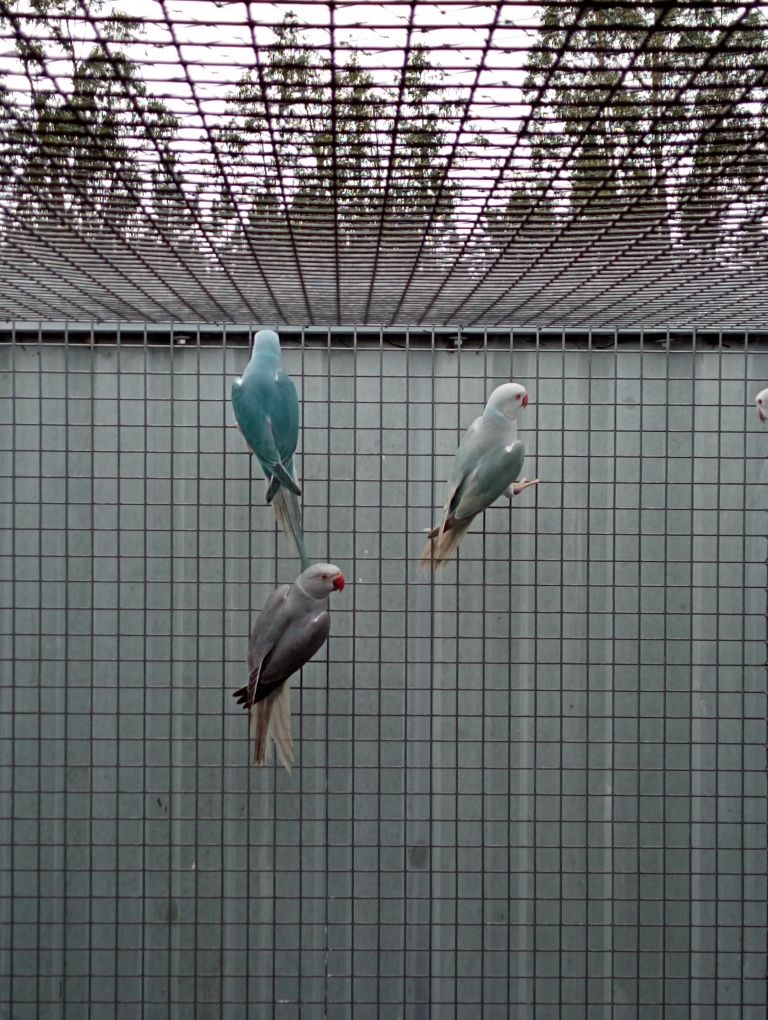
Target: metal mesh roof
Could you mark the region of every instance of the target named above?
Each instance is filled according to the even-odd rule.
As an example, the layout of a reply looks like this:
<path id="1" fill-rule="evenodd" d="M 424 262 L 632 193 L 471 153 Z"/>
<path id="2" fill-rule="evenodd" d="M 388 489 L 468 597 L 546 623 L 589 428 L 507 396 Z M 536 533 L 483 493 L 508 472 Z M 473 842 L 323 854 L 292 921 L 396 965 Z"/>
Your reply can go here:
<path id="1" fill-rule="evenodd" d="M 767 3 L 588 3 L 348 2 L 276 3 L 131 0 L 129 17 L 96 0 L 0 0 L 0 318 L 294 323 L 409 323 L 550 327 L 760 327 L 766 325 Z"/>

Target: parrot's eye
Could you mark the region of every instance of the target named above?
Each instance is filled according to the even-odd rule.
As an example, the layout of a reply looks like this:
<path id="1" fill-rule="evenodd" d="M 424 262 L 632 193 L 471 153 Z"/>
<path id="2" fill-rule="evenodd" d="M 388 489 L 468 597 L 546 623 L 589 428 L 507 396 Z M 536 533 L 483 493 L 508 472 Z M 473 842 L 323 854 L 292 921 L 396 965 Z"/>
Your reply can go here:
<path id="1" fill-rule="evenodd" d="M 515 399 L 519 400 L 521 399 L 521 395 L 520 394 L 516 394 L 516 398 Z"/>
<path id="2" fill-rule="evenodd" d="M 763 400 L 762 399 L 758 399 L 758 404 L 761 405 L 763 404 Z"/>

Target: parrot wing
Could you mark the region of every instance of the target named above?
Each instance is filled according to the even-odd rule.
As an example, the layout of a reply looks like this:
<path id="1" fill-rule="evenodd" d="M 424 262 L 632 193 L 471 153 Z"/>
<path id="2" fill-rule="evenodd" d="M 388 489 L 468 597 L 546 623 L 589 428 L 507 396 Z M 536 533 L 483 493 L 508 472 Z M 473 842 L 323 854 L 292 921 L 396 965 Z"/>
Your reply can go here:
<path id="1" fill-rule="evenodd" d="M 454 456 L 446 488 L 446 494 L 441 523 L 438 527 L 438 531 L 444 530 L 447 521 L 451 516 L 453 508 L 459 497 L 460 491 L 470 470 L 475 466 L 479 452 L 477 449 L 478 439 L 482 434 L 480 427 L 483 417 L 478 417 L 467 429 Z"/>
<path id="2" fill-rule="evenodd" d="M 292 467 L 291 458 L 296 446 L 298 428 L 297 424 L 290 455 L 286 459 L 289 465 L 287 469 L 284 465 L 280 446 L 286 449 L 287 439 L 278 437 L 286 419 L 290 419 L 290 414 L 284 414 L 279 408 L 281 402 L 253 399 L 246 391 L 246 385 L 237 379 L 233 384 L 231 394 L 233 407 L 238 424 L 248 444 L 258 459 L 265 474 L 269 478 L 276 477 L 284 485 L 296 494 L 300 495 L 300 489 L 292 477 Z M 276 422 L 272 419 L 270 406 L 272 402 L 278 409 L 278 417 Z M 292 385 L 286 375 L 287 381 Z"/>
<path id="3" fill-rule="evenodd" d="M 281 368 L 276 374 L 274 386 L 268 392 L 265 409 L 271 421 L 273 436 L 283 464 L 290 469 L 291 461 L 296 449 L 300 424 L 300 412 L 298 396 L 294 383 Z"/>
<path id="4" fill-rule="evenodd" d="M 523 466 L 525 451 L 523 443 L 519 441 L 489 451 L 480 458 L 474 470 L 467 476 L 452 510 L 452 516 L 457 520 L 464 520 L 475 516 L 483 511 L 502 495 L 509 486 L 518 479 Z"/>
<path id="5" fill-rule="evenodd" d="M 247 665 L 251 676 L 259 670 L 262 661 L 277 642 L 288 623 L 288 614 L 285 608 L 285 604 L 291 588 L 291 584 L 282 584 L 271 595 L 258 616 L 251 632 L 247 656 Z"/>
<path id="6" fill-rule="evenodd" d="M 305 665 L 326 642 L 330 629 L 330 615 L 327 610 L 319 614 L 312 612 L 293 624 L 283 632 L 278 642 L 262 661 L 258 677 L 255 700 L 259 701 Z"/>
<path id="7" fill-rule="evenodd" d="M 249 673 L 249 684 L 234 693 L 235 699 L 247 709 L 265 697 L 312 658 L 327 639 L 330 628 L 330 616 L 327 610 L 318 613 L 315 608 L 299 616 L 292 614 L 288 599 L 291 586 L 286 584 L 281 586 L 273 593 L 256 621 L 250 639 L 247 658 Z"/>

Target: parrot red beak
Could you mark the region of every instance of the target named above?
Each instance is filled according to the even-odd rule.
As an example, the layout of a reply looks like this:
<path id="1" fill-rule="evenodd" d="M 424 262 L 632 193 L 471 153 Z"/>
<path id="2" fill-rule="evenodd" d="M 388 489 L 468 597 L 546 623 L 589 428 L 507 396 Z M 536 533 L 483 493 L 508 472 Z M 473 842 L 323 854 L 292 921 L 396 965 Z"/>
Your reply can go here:
<path id="1" fill-rule="evenodd" d="M 344 590 L 345 584 L 345 579 L 343 574 L 339 574 L 333 581 L 333 588 L 340 591 Z"/>
<path id="2" fill-rule="evenodd" d="M 529 397 L 527 393 L 525 393 L 522 400 L 522 404 L 523 408 L 527 408 L 529 401 Z"/>
<path id="3" fill-rule="evenodd" d="M 763 407 L 758 407 L 758 412 L 759 418 L 761 422 L 765 422 L 766 420 L 766 416 L 762 408 Z"/>

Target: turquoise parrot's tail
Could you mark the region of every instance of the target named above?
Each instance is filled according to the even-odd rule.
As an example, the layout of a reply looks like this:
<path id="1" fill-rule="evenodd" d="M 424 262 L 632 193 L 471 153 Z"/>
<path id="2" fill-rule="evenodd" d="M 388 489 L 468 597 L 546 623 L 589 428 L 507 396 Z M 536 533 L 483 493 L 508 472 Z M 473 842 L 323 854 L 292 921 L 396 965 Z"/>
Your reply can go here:
<path id="1" fill-rule="evenodd" d="M 436 571 L 443 567 L 455 554 L 458 547 L 472 522 L 473 517 L 459 522 L 450 520 L 442 527 L 435 528 L 427 535 L 427 542 L 421 557 L 421 565 L 426 570 Z"/>
<path id="2" fill-rule="evenodd" d="M 272 498 L 272 506 L 279 526 L 294 547 L 300 558 L 302 571 L 309 567 L 309 562 L 305 546 L 300 505 L 296 494 L 280 485 Z"/>

